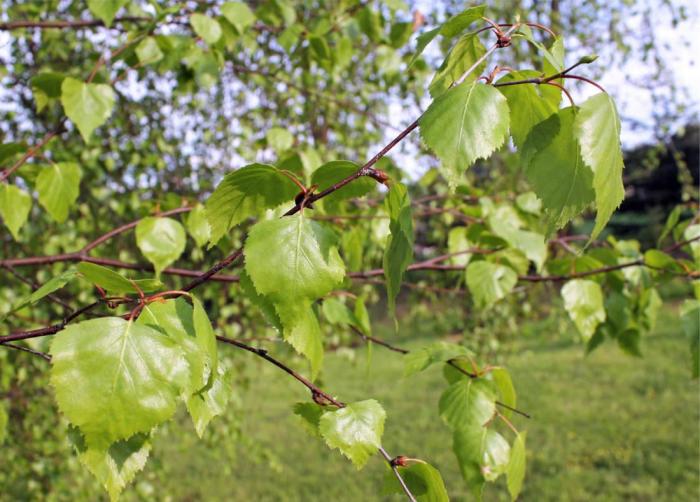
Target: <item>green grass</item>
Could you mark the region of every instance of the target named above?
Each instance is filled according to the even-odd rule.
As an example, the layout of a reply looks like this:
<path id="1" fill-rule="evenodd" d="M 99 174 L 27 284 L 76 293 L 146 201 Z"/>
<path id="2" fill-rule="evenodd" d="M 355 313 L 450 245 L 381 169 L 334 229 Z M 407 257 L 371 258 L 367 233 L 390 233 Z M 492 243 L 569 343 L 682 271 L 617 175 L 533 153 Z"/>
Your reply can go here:
<path id="1" fill-rule="evenodd" d="M 506 360 L 516 383 L 520 407 L 533 415 L 533 419 L 514 418 L 517 427 L 528 430 L 528 468 L 522 500 L 552 501 L 699 500 L 699 385 L 690 379 L 687 346 L 670 314 L 661 318 L 661 329 L 645 340 L 645 359 L 636 359 L 624 355 L 609 342 L 585 359 L 580 345 L 558 342 L 539 347 L 531 340 Z M 336 451 L 329 451 L 320 439 L 309 436 L 291 413 L 292 403 L 309 399 L 304 387 L 263 361 L 250 370 L 252 384 L 241 396 L 240 415 L 245 443 L 255 447 L 226 448 L 223 443 L 208 444 L 197 441 L 188 424 L 172 427 L 166 436 L 156 442 L 154 454 L 163 474 L 155 486 L 155 496 L 175 500 L 254 500 L 258 501 L 383 500 L 378 495 L 386 469 L 378 455 L 360 473 Z M 369 381 L 363 355 L 354 363 L 340 353 L 328 356 L 323 384 L 345 401 L 376 398 L 385 406 L 388 415 L 383 442 L 390 453 L 422 457 L 440 468 L 453 500 L 470 500 L 452 454 L 450 433 L 437 416 L 437 401 L 445 386 L 439 367 L 403 379 L 401 355 L 374 347 Z M 502 479 L 496 486 L 487 486 L 484 500 L 505 500 L 507 493 Z M 429 340 L 410 340 L 408 347 L 417 347 Z M 137 493 L 132 487 L 130 499 Z"/>

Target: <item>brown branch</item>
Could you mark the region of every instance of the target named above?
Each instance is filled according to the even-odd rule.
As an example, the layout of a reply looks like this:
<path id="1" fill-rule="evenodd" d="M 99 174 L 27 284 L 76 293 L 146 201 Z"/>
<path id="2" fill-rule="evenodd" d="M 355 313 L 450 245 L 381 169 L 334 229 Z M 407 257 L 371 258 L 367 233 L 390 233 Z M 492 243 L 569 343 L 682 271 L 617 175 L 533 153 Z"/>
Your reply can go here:
<path id="1" fill-rule="evenodd" d="M 28 20 L 5 22 L 7 23 L 0 23 L 0 31 L 8 31 L 27 28 L 38 29 L 78 29 L 92 27 L 106 27 L 102 20 L 92 19 L 94 20 L 57 20 L 35 21 Z M 151 18 L 135 16 L 118 17 L 113 20 L 112 25 L 124 23 L 136 23 L 149 22 L 153 21 Z"/>
<path id="2" fill-rule="evenodd" d="M 317 403 L 323 405 L 331 404 L 339 408 L 344 408 L 346 404 L 327 393 L 300 374 L 280 361 L 273 357 L 264 349 L 256 348 L 243 343 L 234 339 L 221 336 L 216 336 L 218 341 L 237 347 L 252 353 L 262 358 L 271 363 L 294 378 L 311 391 L 312 399 Z M 389 465 L 405 493 L 411 502 L 417 502 L 400 474 L 393 460 L 394 459 L 384 448 L 380 446 L 379 451 Z"/>

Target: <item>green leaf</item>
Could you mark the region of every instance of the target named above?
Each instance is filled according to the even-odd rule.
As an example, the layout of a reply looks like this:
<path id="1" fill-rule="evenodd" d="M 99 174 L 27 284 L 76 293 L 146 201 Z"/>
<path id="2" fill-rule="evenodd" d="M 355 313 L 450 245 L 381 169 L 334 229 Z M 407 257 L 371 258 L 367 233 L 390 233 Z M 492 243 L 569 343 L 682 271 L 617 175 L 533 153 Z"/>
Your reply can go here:
<path id="1" fill-rule="evenodd" d="M 602 289 L 598 283 L 591 280 L 579 279 L 574 279 L 566 283 L 561 290 L 561 294 L 564 301 L 564 306 L 568 313 L 584 340 L 590 339 L 599 324 L 605 321 L 606 315 L 604 306 Z"/>
<path id="2" fill-rule="evenodd" d="M 324 412 L 324 408 L 317 404 L 313 403 L 300 403 L 295 404 L 293 408 L 293 413 L 301 418 L 301 421 L 305 428 L 311 435 L 320 437 L 321 434 L 319 429 L 320 425 L 320 419 Z"/>
<path id="3" fill-rule="evenodd" d="M 390 314 L 395 317 L 395 301 L 399 292 L 404 273 L 413 258 L 414 233 L 410 199 L 406 186 L 400 183 L 394 183 L 390 188 L 385 201 L 386 209 L 390 219 L 389 227 L 391 232 L 386 245 L 383 260 L 383 265 L 386 282 L 387 294 Z"/>
<path id="4" fill-rule="evenodd" d="M 534 127 L 528 137 L 522 154 L 526 177 L 537 195 L 541 200 L 546 211 L 547 224 L 551 228 L 560 228 L 596 200 L 593 185 L 593 173 L 583 162 L 578 144 L 573 131 L 575 111 L 570 107 L 560 111 Z"/>
<path id="5" fill-rule="evenodd" d="M 154 37 L 147 37 L 138 44 L 135 51 L 140 63 L 143 64 L 151 64 L 160 61 L 164 55 Z"/>
<path id="6" fill-rule="evenodd" d="M 120 8 L 127 4 L 129 0 L 87 0 L 88 7 L 91 12 L 105 23 L 105 25 L 109 27 Z"/>
<path id="7" fill-rule="evenodd" d="M 221 6 L 221 14 L 235 27 L 239 34 L 243 33 L 245 29 L 252 25 L 256 19 L 255 15 L 248 6 L 248 5 L 242 2 L 227 2 Z"/>
<path id="8" fill-rule="evenodd" d="M 547 246 L 545 242 L 544 236 L 538 233 L 520 229 L 510 221 L 504 219 L 498 214 L 492 214 L 488 219 L 490 227 L 494 234 L 504 239 L 508 244 L 524 253 L 526 257 L 534 263 L 538 271 L 541 271 L 547 256 Z"/>
<path id="9" fill-rule="evenodd" d="M 695 224 L 687 226 L 684 231 L 683 236 L 685 240 L 689 240 L 696 239 L 688 244 L 692 253 L 694 260 L 696 264 L 700 265 L 700 224 Z"/>
<path id="10" fill-rule="evenodd" d="M 447 38 L 451 38 L 459 34 L 466 29 L 473 23 L 480 20 L 484 16 L 485 6 L 483 5 L 479 5 L 465 10 L 460 13 L 453 16 L 441 25 L 440 34 Z"/>
<path id="11" fill-rule="evenodd" d="M 574 122 L 574 130 L 580 146 L 582 159 L 593 172 L 593 185 L 597 212 L 595 225 L 590 237 L 591 241 L 596 238 L 609 220 L 612 214 L 622 201 L 624 197 L 624 188 L 622 180 L 622 173 L 624 165 L 620 141 L 620 122 L 616 107 L 610 95 L 606 93 L 599 93 L 586 100 L 580 107 Z"/>
<path id="12" fill-rule="evenodd" d="M 27 149 L 26 145 L 21 143 L 11 142 L 9 143 L 0 144 L 0 164 L 3 164 L 7 162 L 15 156 L 20 153 L 24 153 Z M 38 78 L 41 74 L 37 75 Z"/>
<path id="13" fill-rule="evenodd" d="M 416 62 L 422 53 L 425 49 L 440 32 L 441 27 L 437 27 L 421 34 L 417 38 L 416 49 L 409 63 L 409 68 Z"/>
<path id="14" fill-rule="evenodd" d="M 215 44 L 222 37 L 222 29 L 218 21 L 206 15 L 198 13 L 195 13 L 190 16 L 190 23 L 196 34 L 209 45 Z"/>
<path id="15" fill-rule="evenodd" d="M 212 419 L 223 414 L 229 401 L 231 395 L 230 386 L 230 378 L 229 373 L 218 367 L 217 372 L 217 376 L 213 381 L 211 388 L 191 395 L 186 398 L 186 406 L 194 425 L 197 434 L 201 439 L 207 426 Z"/>
<path id="16" fill-rule="evenodd" d="M 439 403 L 440 415 L 447 425 L 454 429 L 471 426 L 475 424 L 483 425 L 491 419 L 495 412 L 495 396 L 490 384 L 484 380 L 475 378 L 462 378 L 448 387 L 441 397 Z"/>
<path id="17" fill-rule="evenodd" d="M 145 257 L 154 265 L 156 277 L 160 277 L 161 271 L 180 257 L 185 248 L 186 236 L 183 226 L 176 220 L 164 217 L 146 217 L 139 222 L 135 229 L 137 245 Z"/>
<path id="18" fill-rule="evenodd" d="M 501 402 L 510 408 L 514 408 L 517 406 L 516 393 L 509 371 L 505 368 L 501 367 L 494 367 L 488 374 L 495 384 Z M 506 408 L 502 412 L 507 418 L 512 415 L 512 411 Z"/>
<path id="19" fill-rule="evenodd" d="M 206 210 L 211 229 L 210 247 L 217 242 L 231 229 L 246 218 L 260 216 L 267 209 L 275 207 L 287 201 L 292 202 L 299 189 L 293 182 L 273 166 L 261 164 L 252 164 L 227 174 L 206 202 Z"/>
<path id="20" fill-rule="evenodd" d="M 13 185 L 2 183 L 0 186 L 0 214 L 6 227 L 7 227 L 15 240 L 19 240 L 19 232 L 21 228 L 27 220 L 32 206 L 32 200 L 30 195 L 21 189 Z"/>
<path id="21" fill-rule="evenodd" d="M 76 277 L 77 273 L 76 269 L 70 268 L 59 275 L 52 278 L 29 295 L 24 298 L 13 305 L 8 313 L 8 314 L 19 310 L 27 306 L 34 304 L 43 298 L 64 287 L 69 282 Z M 0 320 L 4 319 L 7 315 L 6 313 L 5 316 L 0 316 Z"/>
<path id="22" fill-rule="evenodd" d="M 507 486 L 512 500 L 516 500 L 521 491 L 526 469 L 526 450 L 525 446 L 526 432 L 523 431 L 518 434 L 510 450 L 510 459 L 506 470 L 507 482 Z"/>
<path id="23" fill-rule="evenodd" d="M 41 112 L 44 108 L 51 100 L 60 98 L 61 94 L 61 85 L 66 76 L 62 73 L 50 72 L 41 72 L 30 79 L 32 91 L 37 107 L 37 112 Z"/>
<path id="24" fill-rule="evenodd" d="M 129 438 L 135 434 L 149 431 L 155 426 L 169 419 L 174 413 L 178 396 L 186 379 L 187 372 L 182 353 L 173 339 L 149 327 L 114 317 L 105 317 L 70 325 L 58 333 L 52 340 L 50 351 L 52 358 L 51 381 L 59 408 L 69 421 L 80 428 L 90 448 L 107 449 L 113 442 Z"/>
<path id="25" fill-rule="evenodd" d="M 436 98 L 444 93 L 453 83 L 459 79 L 464 72 L 470 68 L 486 53 L 486 49 L 481 42 L 476 33 L 470 33 L 463 36 L 449 53 L 442 64 L 436 72 L 429 86 L 429 91 L 432 97 Z M 469 74 L 465 81 L 470 82 L 476 80 L 483 71 L 486 65 L 485 60 Z"/>
<path id="26" fill-rule="evenodd" d="M 110 116 L 115 103 L 115 95 L 111 86 L 104 84 L 85 83 L 70 77 L 66 77 L 61 85 L 61 102 L 68 117 L 77 127 L 86 143 L 88 142 L 94 130 L 106 122 Z"/>
<path id="27" fill-rule="evenodd" d="M 448 502 L 449 498 L 442 477 L 437 469 L 429 464 L 421 461 L 405 466 L 399 466 L 398 470 L 405 483 L 418 502 Z M 383 494 L 386 495 L 393 493 L 404 494 L 402 487 L 393 472 L 389 471 L 385 476 Z"/>
<path id="28" fill-rule="evenodd" d="M 408 376 L 420 372 L 437 363 L 443 363 L 458 357 L 463 357 L 471 355 L 470 351 L 463 346 L 451 343 L 440 341 L 410 352 L 404 356 L 404 376 Z"/>
<path id="29" fill-rule="evenodd" d="M 352 162 L 340 160 L 325 163 L 313 172 L 311 178 L 311 183 L 318 186 L 318 192 L 325 190 L 340 181 L 355 173 L 359 170 L 360 166 Z M 324 200 L 332 200 L 337 201 L 357 197 L 362 197 L 374 189 L 376 183 L 373 179 L 366 177 L 361 177 L 327 196 Z"/>
<path id="30" fill-rule="evenodd" d="M 516 198 L 516 203 L 519 209 L 525 212 L 538 216 L 541 214 L 542 204 L 541 200 L 539 200 L 534 192 L 527 192 L 519 194 Z"/>
<path id="31" fill-rule="evenodd" d="M 456 185 L 465 171 L 478 159 L 488 157 L 506 141 L 508 135 L 509 113 L 506 99 L 500 92 L 491 86 L 476 82 L 469 84 L 464 84 L 451 88 L 434 100 L 420 119 L 421 135 L 426 144 L 442 161 L 442 173 L 452 186 Z"/>
<path id="32" fill-rule="evenodd" d="M 123 490 L 134 478 L 137 472 L 143 469 L 147 461 L 151 447 L 149 434 L 139 433 L 125 440 L 118 441 L 112 444 L 107 448 L 96 448 L 88 446 L 80 430 L 72 425 L 68 432 L 69 439 L 78 454 L 79 461 L 92 473 L 108 492 L 112 501 L 116 501 Z"/>
<path id="33" fill-rule="evenodd" d="M 469 289 L 474 298 L 475 305 L 479 308 L 485 308 L 490 306 L 497 301 L 505 297 L 516 285 L 518 278 L 516 272 L 508 266 L 496 264 L 484 261 L 477 261 L 469 264 L 466 271 L 466 281 Z"/>
<path id="34" fill-rule="evenodd" d="M 523 147 L 529 134 L 533 127 L 557 112 L 557 105 L 550 100 L 545 99 L 540 92 L 540 86 L 526 84 L 524 85 L 511 85 L 498 87 L 499 91 L 506 97 L 510 111 L 510 128 L 514 143 L 519 150 Z M 510 72 L 499 80 L 496 84 L 501 84 L 540 76 L 540 73 L 533 71 Z"/>
<path id="35" fill-rule="evenodd" d="M 153 279 L 142 279 L 130 280 L 106 267 L 88 262 L 81 262 L 76 267 L 78 272 L 80 272 L 87 280 L 108 292 L 115 293 L 129 293 L 136 294 L 140 291 L 145 292 L 153 292 L 161 289 L 163 285 L 160 281 Z"/>
<path id="36" fill-rule="evenodd" d="M 246 270 L 257 292 L 272 301 L 283 326 L 285 339 L 310 360 L 314 378 L 320 368 L 322 353 L 321 333 L 316 317 L 311 308 L 312 302 L 326 295 L 343 282 L 345 270 L 337 249 L 337 236 L 318 223 L 306 219 L 301 212 L 293 216 L 260 222 L 253 226 L 246 240 L 244 248 Z M 276 264 L 271 268 L 270 263 Z"/>
<path id="37" fill-rule="evenodd" d="M 556 72 L 560 72 L 564 70 L 564 48 L 561 38 L 557 38 L 552 44 L 549 49 L 533 38 L 532 30 L 526 25 L 521 25 L 518 31 L 529 42 L 541 52 L 545 60 Z"/>
<path id="38" fill-rule="evenodd" d="M 196 297 L 192 296 L 193 310 L 193 326 L 197 345 L 204 356 L 205 364 L 208 368 L 208 375 L 206 385 L 196 391 L 198 394 L 212 388 L 215 378 L 218 374 L 218 363 L 217 340 L 210 321 L 201 303 Z"/>
<path id="39" fill-rule="evenodd" d="M 453 437 L 453 449 L 457 457 L 461 472 L 473 494 L 480 500 L 483 487 L 486 481 L 493 481 L 506 471 L 509 463 L 510 447 L 504 438 L 496 431 L 477 426 L 473 426 L 455 430 Z"/>
<path id="40" fill-rule="evenodd" d="M 211 232 L 210 226 L 207 218 L 207 214 L 204 206 L 198 203 L 189 213 L 186 217 L 185 224 L 187 231 L 194 240 L 198 247 L 202 247 L 210 240 Z"/>
<path id="41" fill-rule="evenodd" d="M 282 152 L 291 148 L 293 144 L 294 139 L 291 133 L 286 129 L 277 127 L 273 127 L 266 132 L 266 139 L 268 146 L 277 152 Z"/>
<path id="42" fill-rule="evenodd" d="M 357 325 L 358 323 L 353 313 L 340 299 L 331 297 L 324 300 L 322 305 L 322 309 L 324 316 L 329 323 L 340 326 Z"/>
<path id="43" fill-rule="evenodd" d="M 657 240 L 657 246 L 660 246 L 661 242 L 667 237 L 676 226 L 684 210 L 684 206 L 679 205 L 674 208 L 669 214 L 667 218 L 663 229 Z"/>
<path id="44" fill-rule="evenodd" d="M 42 169 L 36 179 L 36 187 L 39 198 L 39 203 L 44 207 L 54 220 L 60 223 L 64 222 L 68 216 L 69 210 L 74 204 L 79 195 L 79 188 L 82 172 L 77 163 L 69 162 L 63 162 L 61 163 L 54 163 Z"/>
<path id="45" fill-rule="evenodd" d="M 257 292 L 248 274 L 243 270 L 240 275 L 239 279 L 239 283 L 245 296 L 256 306 L 259 308 L 265 320 L 281 334 L 283 333 L 283 328 L 279 317 L 271 300 Z"/>
<path id="46" fill-rule="evenodd" d="M 381 405 L 375 400 L 370 399 L 349 404 L 345 407 L 334 411 L 327 411 L 320 417 L 319 430 L 327 445 L 332 449 L 338 448 L 342 454 L 351 460 L 357 469 L 361 469 L 381 445 L 381 437 L 383 433 L 386 414 Z"/>

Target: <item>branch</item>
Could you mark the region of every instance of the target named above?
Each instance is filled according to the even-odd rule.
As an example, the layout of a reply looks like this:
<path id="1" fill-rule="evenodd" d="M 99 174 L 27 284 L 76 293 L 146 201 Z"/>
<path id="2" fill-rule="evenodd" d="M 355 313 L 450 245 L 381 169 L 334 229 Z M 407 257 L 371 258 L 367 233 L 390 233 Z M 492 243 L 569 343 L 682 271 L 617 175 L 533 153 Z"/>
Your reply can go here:
<path id="1" fill-rule="evenodd" d="M 312 399 L 317 403 L 322 405 L 331 404 L 339 408 L 345 407 L 345 404 L 327 393 L 297 372 L 280 361 L 269 355 L 266 350 L 252 347 L 236 340 L 221 336 L 216 336 L 217 340 L 237 347 L 252 353 L 262 358 L 276 366 L 294 378 L 311 391 Z M 380 446 L 379 451 L 389 465 L 405 493 L 410 501 L 416 502 L 416 500 L 400 474 L 394 461 L 394 459 L 384 448 Z"/>
<path id="2" fill-rule="evenodd" d="M 4 23 L 0 23 L 0 31 L 8 31 L 25 28 L 44 29 L 78 29 L 92 27 L 105 27 L 104 21 L 95 19 L 93 20 L 58 20 L 36 21 L 13 21 Z M 153 21 L 153 19 L 147 17 L 131 16 L 126 16 L 122 17 L 118 17 L 113 20 L 112 25 L 126 23 L 140 23 Z"/>

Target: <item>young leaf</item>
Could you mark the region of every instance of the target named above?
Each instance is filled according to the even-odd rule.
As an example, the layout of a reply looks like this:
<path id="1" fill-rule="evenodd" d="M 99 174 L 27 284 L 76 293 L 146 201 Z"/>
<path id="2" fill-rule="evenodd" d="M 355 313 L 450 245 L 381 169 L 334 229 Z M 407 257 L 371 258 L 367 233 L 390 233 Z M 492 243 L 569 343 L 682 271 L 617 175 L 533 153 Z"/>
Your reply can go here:
<path id="1" fill-rule="evenodd" d="M 275 207 L 286 201 L 292 202 L 299 189 L 292 181 L 273 166 L 262 164 L 252 164 L 227 174 L 206 202 L 206 209 L 207 217 L 211 227 L 211 234 L 210 247 L 220 240 L 228 231 L 246 218 L 261 215 L 266 209 Z"/>
<path id="2" fill-rule="evenodd" d="M 154 265 L 156 277 L 160 277 L 161 271 L 180 257 L 185 248 L 186 240 L 185 230 L 179 222 L 173 219 L 164 217 L 146 217 L 141 220 L 136 227 L 136 242 L 143 255 Z"/>
<path id="3" fill-rule="evenodd" d="M 399 472 L 410 491 L 415 497 L 418 502 L 449 502 L 449 498 L 440 472 L 435 467 L 421 461 L 405 466 L 398 467 Z M 403 494 L 403 490 L 399 482 L 394 473 L 390 471 L 385 476 L 383 491 L 386 495 L 394 493 Z"/>
<path id="4" fill-rule="evenodd" d="M 63 81 L 62 85 L 61 102 L 68 117 L 78 128 L 86 144 L 95 129 L 105 123 L 110 116 L 115 102 L 115 95 L 111 85 L 86 83 L 67 76 Z"/>
<path id="5" fill-rule="evenodd" d="M 483 425 L 491 419 L 495 411 L 495 396 L 489 383 L 483 380 L 471 378 L 463 378 L 448 387 L 441 397 L 439 404 L 440 415 L 447 425 L 454 429 L 471 426 L 475 424 Z"/>
<path id="6" fill-rule="evenodd" d="M 462 175 L 478 158 L 487 158 L 504 143 L 508 136 L 509 120 L 509 112 L 506 99 L 500 92 L 491 86 L 476 82 L 469 84 L 464 84 L 451 88 L 434 100 L 420 119 L 421 135 L 426 144 L 442 161 L 442 173 L 452 186 L 457 185 Z"/>
<path id="7" fill-rule="evenodd" d="M 115 293 L 127 293 L 136 294 L 140 291 L 145 292 L 152 292 L 161 289 L 163 285 L 160 281 L 153 279 L 144 279 L 130 280 L 106 267 L 88 262 L 81 262 L 75 267 L 87 280 L 108 292 Z"/>
<path id="8" fill-rule="evenodd" d="M 322 355 L 321 333 L 315 315 L 311 309 L 312 302 L 324 296 L 340 285 L 345 275 L 344 265 L 338 253 L 336 235 L 318 223 L 306 219 L 302 212 L 293 216 L 260 222 L 253 226 L 246 240 L 244 249 L 246 271 L 258 293 L 268 298 L 274 305 L 284 329 L 284 337 L 301 353 L 307 356 L 312 364 L 312 375 L 316 375 L 319 369 Z M 276 264 L 271 268 L 270 263 Z"/>
<path id="9" fill-rule="evenodd" d="M 510 447 L 504 438 L 497 431 L 473 425 L 455 431 L 453 437 L 453 449 L 457 457 L 461 472 L 470 489 L 477 499 L 481 501 L 481 495 L 485 481 L 493 481 L 507 470 L 510 453 Z"/>
<path id="10" fill-rule="evenodd" d="M 169 419 L 174 413 L 178 396 L 186 383 L 187 371 L 181 351 L 173 339 L 150 327 L 115 317 L 104 317 L 70 325 L 58 333 L 52 340 L 50 351 L 52 358 L 51 381 L 59 408 L 69 421 L 81 429 L 89 447 L 104 450 L 116 441 L 127 439 L 140 432 L 148 432 L 155 426 Z"/>
<path id="11" fill-rule="evenodd" d="M 320 417 L 319 428 L 320 432 L 329 447 L 333 449 L 337 448 L 344 455 L 351 460 L 358 470 L 362 468 L 370 457 L 376 452 L 381 445 L 381 437 L 383 432 L 386 415 L 385 411 L 377 401 L 372 399 L 348 404 L 346 407 L 333 411 L 327 411 Z"/>
<path id="12" fill-rule="evenodd" d="M 212 419 L 223 414 L 231 396 L 230 374 L 226 372 L 219 366 L 211 388 L 192 394 L 185 399 L 186 406 L 194 425 L 197 434 L 201 439 L 207 426 Z"/>
<path id="13" fill-rule="evenodd" d="M 340 299 L 331 297 L 324 300 L 322 305 L 322 309 L 324 316 L 329 323 L 341 326 L 357 325 L 358 323 L 353 313 Z"/>
<path id="14" fill-rule="evenodd" d="M 500 367 L 495 367 L 488 373 L 495 385 L 501 402 L 507 406 L 515 408 L 517 404 L 516 399 L 516 392 L 509 372 L 506 368 Z M 512 411 L 505 408 L 502 412 L 506 417 L 511 417 Z"/>
<path id="15" fill-rule="evenodd" d="M 266 132 L 266 139 L 268 146 L 277 152 L 284 152 L 292 147 L 294 139 L 291 133 L 286 129 L 277 127 L 273 127 Z"/>
<path id="16" fill-rule="evenodd" d="M 52 278 L 29 295 L 12 306 L 8 314 L 34 304 L 43 298 L 64 287 L 69 282 L 76 277 L 77 273 L 76 269 L 70 268 L 59 275 Z M 1 321 L 5 317 L 0 317 Z"/>
<path id="17" fill-rule="evenodd" d="M 535 264 L 538 271 L 542 270 L 547 254 L 547 246 L 545 242 L 544 236 L 538 233 L 521 229 L 514 225 L 512 221 L 501 218 L 499 214 L 492 214 L 488 219 L 490 227 L 494 234 L 504 239 L 510 245 L 516 249 L 522 251 L 525 256 Z"/>
<path id="18" fill-rule="evenodd" d="M 68 432 L 68 438 L 78 454 L 79 461 L 92 473 L 108 492 L 111 500 L 116 501 L 123 490 L 133 479 L 138 471 L 143 469 L 147 461 L 151 447 L 150 434 L 140 433 L 127 439 L 118 441 L 112 444 L 107 448 L 96 448 L 88 446 L 80 430 L 72 425 Z"/>
<path id="19" fill-rule="evenodd" d="M 87 0 L 87 4 L 90 11 L 96 16 L 104 22 L 106 26 L 110 26 L 115 16 L 119 9 L 128 3 L 128 0 Z"/>
<path id="20" fill-rule="evenodd" d="M 239 283 L 245 296 L 256 306 L 259 308 L 265 320 L 281 334 L 284 331 L 279 317 L 271 300 L 257 292 L 248 274 L 243 270 L 240 275 L 239 279 Z"/>
<path id="21" fill-rule="evenodd" d="M 314 171 L 311 178 L 312 185 L 317 185 L 320 192 L 358 171 L 360 166 L 352 162 L 341 160 L 328 162 L 324 164 Z M 362 177 L 329 195 L 325 200 L 342 200 L 355 197 L 361 197 L 372 191 L 376 184 L 375 181 L 367 177 Z"/>
<path id="22" fill-rule="evenodd" d="M 507 485 L 512 501 L 516 499 L 521 491 L 526 469 L 526 451 L 525 447 L 526 433 L 523 431 L 518 434 L 510 450 L 510 458 L 506 471 L 507 481 Z"/>
<path id="23" fill-rule="evenodd" d="M 27 193 L 14 185 L 0 183 L 0 215 L 15 240 L 19 240 L 19 232 L 21 228 L 27 220 L 32 204 L 31 196 Z"/>
<path id="24" fill-rule="evenodd" d="M 185 224 L 187 231 L 195 241 L 198 247 L 202 247 L 210 240 L 211 232 L 206 211 L 203 205 L 198 204 L 190 211 L 185 220 Z"/>
<path id="25" fill-rule="evenodd" d="M 474 65 L 478 59 L 486 53 L 486 49 L 481 42 L 476 33 L 470 33 L 463 36 L 452 49 L 436 72 L 429 86 L 429 91 L 432 97 L 436 98 L 443 94 L 463 73 Z M 470 82 L 476 80 L 483 71 L 486 65 L 485 61 L 475 68 L 465 81 Z"/>
<path id="26" fill-rule="evenodd" d="M 620 142 L 620 122 L 616 107 L 610 96 L 606 93 L 599 93 L 586 100 L 580 107 L 575 119 L 574 130 L 581 149 L 581 157 L 592 171 L 597 213 L 595 225 L 590 237 L 591 240 L 595 239 L 606 224 L 612 214 L 622 201 L 624 197 L 624 188 L 622 180 L 622 172 L 624 165 Z"/>
<path id="27" fill-rule="evenodd" d="M 164 55 L 154 37 L 147 37 L 138 44 L 135 51 L 141 65 L 154 63 L 160 61 Z"/>
<path id="28" fill-rule="evenodd" d="M 596 200 L 593 188 L 593 174 L 580 157 L 580 149 L 573 130 L 575 111 L 570 107 L 559 111 L 533 128 L 527 139 L 522 155 L 526 176 L 537 195 L 542 201 L 550 228 L 560 228 Z"/>
<path id="29" fill-rule="evenodd" d="M 314 436 L 320 436 L 321 434 L 319 429 L 320 425 L 320 419 L 324 412 L 324 408 L 315 403 L 303 402 L 295 404 L 293 408 L 294 414 L 300 417 L 302 423 L 307 431 Z"/>
<path id="30" fill-rule="evenodd" d="M 578 279 L 568 281 L 562 288 L 561 292 L 565 308 L 584 340 L 590 339 L 599 324 L 605 321 L 606 314 L 603 302 L 603 294 L 600 285 L 592 280 Z"/>
<path id="31" fill-rule="evenodd" d="M 240 34 L 242 34 L 246 28 L 252 25 L 255 21 L 255 15 L 248 6 L 248 5 L 243 2 L 227 2 L 221 6 L 221 12 L 225 19 L 231 23 Z"/>
<path id="32" fill-rule="evenodd" d="M 409 63 L 409 68 L 417 60 L 424 50 L 437 35 L 440 34 L 449 39 L 459 34 L 467 28 L 474 22 L 480 20 L 484 14 L 485 6 L 481 5 L 470 8 L 458 14 L 453 16 L 440 26 L 418 36 L 416 49 Z"/>
<path id="33" fill-rule="evenodd" d="M 406 269 L 413 259 L 413 248 L 414 236 L 410 197 L 405 186 L 400 183 L 395 183 L 390 187 L 386 200 L 386 208 L 390 218 L 390 233 L 385 249 L 383 260 L 383 265 L 386 283 L 388 301 L 390 314 L 395 316 L 395 301 L 400 289 L 401 282 Z"/>
<path id="34" fill-rule="evenodd" d="M 209 45 L 215 44 L 221 37 L 222 33 L 222 29 L 218 21 L 206 15 L 195 13 L 190 16 L 190 23 L 196 34 Z"/>
<path id="35" fill-rule="evenodd" d="M 545 99 L 539 92 L 541 86 L 531 85 L 509 85 L 497 87 L 499 91 L 506 97 L 510 111 L 510 128 L 514 143 L 519 150 L 523 147 L 530 132 L 534 126 L 546 119 L 557 111 L 557 105 L 550 100 Z M 496 82 L 500 84 L 541 76 L 539 72 L 532 71 L 510 72 Z"/>
<path id="36" fill-rule="evenodd" d="M 515 286 L 518 278 L 516 272 L 511 268 L 506 266 L 483 261 L 477 261 L 469 264 L 466 271 L 466 280 L 469 290 L 473 296 L 475 305 L 480 308 L 485 308 L 490 306 L 497 301 L 505 297 Z"/>
<path id="37" fill-rule="evenodd" d="M 417 373 L 426 369 L 434 364 L 445 362 L 455 358 L 468 356 L 472 353 L 463 346 L 452 343 L 444 342 L 440 341 L 410 352 L 404 356 L 404 376 L 408 376 Z"/>
<path id="38" fill-rule="evenodd" d="M 79 194 L 79 186 L 82 175 L 82 172 L 78 164 L 71 162 L 62 162 L 60 163 L 54 163 L 42 169 L 36 179 L 36 187 L 39 198 L 39 202 L 48 212 L 55 221 L 62 223 L 66 220 L 70 209 L 77 199 Z"/>
<path id="39" fill-rule="evenodd" d="M 200 389 L 197 389 L 196 394 L 211 389 L 215 379 L 218 374 L 218 363 L 217 340 L 210 321 L 205 310 L 201 303 L 196 297 L 192 296 L 193 308 L 193 326 L 195 334 L 195 339 L 200 351 L 204 356 L 205 362 L 209 373 L 206 385 Z"/>

